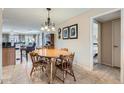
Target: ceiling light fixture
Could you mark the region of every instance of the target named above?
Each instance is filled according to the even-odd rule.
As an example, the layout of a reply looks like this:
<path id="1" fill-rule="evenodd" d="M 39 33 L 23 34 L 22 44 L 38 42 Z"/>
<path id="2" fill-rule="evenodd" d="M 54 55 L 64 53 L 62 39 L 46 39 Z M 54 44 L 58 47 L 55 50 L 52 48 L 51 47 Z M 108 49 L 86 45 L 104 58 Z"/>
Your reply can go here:
<path id="1" fill-rule="evenodd" d="M 47 20 L 43 26 L 42 24 L 41 31 L 49 31 L 47 32 L 51 31 L 55 31 L 55 25 L 52 21 L 51 23 L 50 14 L 51 8 L 46 8 L 46 9 L 48 12 L 48 16 Z"/>

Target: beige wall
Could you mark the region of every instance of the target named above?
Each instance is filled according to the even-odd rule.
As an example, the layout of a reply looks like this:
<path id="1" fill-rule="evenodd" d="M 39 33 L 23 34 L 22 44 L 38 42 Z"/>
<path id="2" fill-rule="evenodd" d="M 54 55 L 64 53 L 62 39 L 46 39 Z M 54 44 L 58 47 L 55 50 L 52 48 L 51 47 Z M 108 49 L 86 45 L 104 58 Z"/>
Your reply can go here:
<path id="1" fill-rule="evenodd" d="M 70 49 L 68 50 L 74 51 L 76 53 L 75 58 L 75 64 L 80 65 L 82 67 L 84 67 L 90 69 L 91 64 L 90 61 L 90 18 L 94 16 L 99 15 L 101 13 L 107 12 L 108 11 L 113 9 L 109 9 L 103 8 L 105 9 L 92 9 L 86 12 L 81 14 L 81 15 L 74 17 L 66 21 L 60 25 L 58 27 L 62 28 L 66 26 L 72 25 L 77 23 L 79 28 L 77 29 L 79 30 L 78 33 L 78 39 L 74 39 L 64 40 L 60 39 L 60 40 L 57 39 L 57 35 L 56 38 L 55 40 L 57 41 L 55 43 L 57 48 L 60 48 L 65 47 Z"/>
<path id="2" fill-rule="evenodd" d="M 122 23 L 121 28 L 121 83 L 124 83 L 124 25 L 123 27 L 124 21 L 124 8 L 122 9 L 120 10 L 122 10 L 121 13 L 121 25 Z"/>
<path id="3" fill-rule="evenodd" d="M 110 22 L 105 22 L 101 24 L 101 63 L 108 65 L 112 65 L 112 21 L 108 21 Z"/>

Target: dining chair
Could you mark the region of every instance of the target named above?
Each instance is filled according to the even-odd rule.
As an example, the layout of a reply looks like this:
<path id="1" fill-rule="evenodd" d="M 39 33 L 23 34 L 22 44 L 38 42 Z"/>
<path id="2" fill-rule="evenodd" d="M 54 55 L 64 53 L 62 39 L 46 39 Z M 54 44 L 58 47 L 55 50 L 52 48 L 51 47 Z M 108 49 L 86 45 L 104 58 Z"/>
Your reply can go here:
<path id="1" fill-rule="evenodd" d="M 34 41 L 33 44 L 30 45 L 30 43 L 26 48 L 26 58 L 28 61 L 28 53 L 34 51 L 36 46 L 36 43 Z"/>
<path id="2" fill-rule="evenodd" d="M 61 61 L 62 57 L 61 59 L 62 55 L 61 55 L 55 59 L 58 61 L 56 62 L 61 63 L 62 59 Z M 68 48 L 62 48 L 59 50 L 63 50 L 68 52 Z"/>
<path id="3" fill-rule="evenodd" d="M 30 73 L 30 77 L 32 74 L 32 73 L 39 70 L 40 72 L 42 70 L 43 72 L 43 62 L 45 61 L 39 60 L 39 58 L 38 54 L 34 52 L 30 52 L 30 56 L 32 61 L 32 69 Z"/>
<path id="4" fill-rule="evenodd" d="M 71 54 L 67 56 L 62 56 L 61 54 L 61 60 L 62 60 L 60 64 L 60 62 L 56 62 L 56 65 L 55 76 L 59 79 L 63 81 L 64 84 L 65 80 L 67 74 L 71 75 L 74 79 L 75 82 L 76 80 L 73 69 L 73 61 L 75 53 L 71 53 Z M 57 71 L 59 68 L 61 72 L 62 71 L 63 76 L 61 79 L 58 75 L 57 77 Z"/>

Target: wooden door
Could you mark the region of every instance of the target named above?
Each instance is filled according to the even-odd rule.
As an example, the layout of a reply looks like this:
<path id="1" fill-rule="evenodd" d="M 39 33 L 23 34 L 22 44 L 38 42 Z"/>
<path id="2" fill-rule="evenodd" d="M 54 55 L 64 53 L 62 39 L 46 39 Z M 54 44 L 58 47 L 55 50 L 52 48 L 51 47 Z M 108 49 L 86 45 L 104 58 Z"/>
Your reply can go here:
<path id="1" fill-rule="evenodd" d="M 121 36 L 120 38 L 121 27 L 120 22 L 121 24 L 120 19 L 117 20 L 114 20 L 112 23 L 112 65 L 118 67 L 120 67 L 120 54 L 121 56 L 120 51 L 120 44 Z"/>
<path id="2" fill-rule="evenodd" d="M 112 21 L 109 21 L 102 23 L 101 27 L 102 25 L 101 30 L 102 28 L 101 35 L 101 63 L 107 65 L 112 66 Z"/>

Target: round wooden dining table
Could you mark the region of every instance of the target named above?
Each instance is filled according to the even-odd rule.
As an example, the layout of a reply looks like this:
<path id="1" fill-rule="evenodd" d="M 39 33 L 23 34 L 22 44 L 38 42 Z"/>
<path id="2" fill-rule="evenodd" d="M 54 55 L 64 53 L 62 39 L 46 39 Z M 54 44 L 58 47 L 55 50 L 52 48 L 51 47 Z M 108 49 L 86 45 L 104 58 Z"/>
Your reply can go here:
<path id="1" fill-rule="evenodd" d="M 59 49 L 50 49 L 42 48 L 44 49 L 39 49 L 35 50 L 35 54 L 36 52 L 39 56 L 49 58 L 50 60 L 50 72 L 49 83 L 53 83 L 53 67 L 55 67 L 55 59 L 61 55 L 64 55 L 65 56 L 70 54 L 70 52 Z"/>

